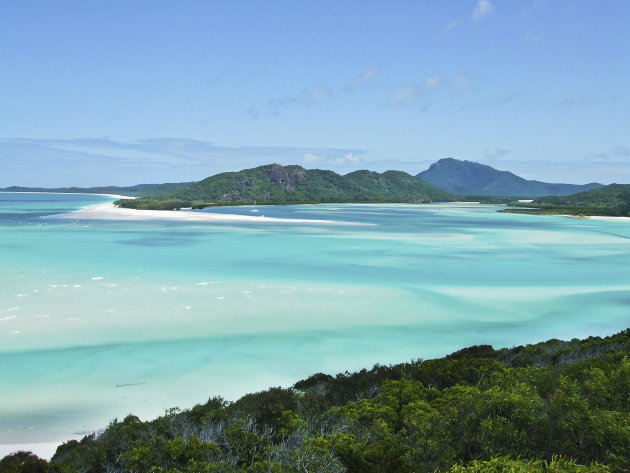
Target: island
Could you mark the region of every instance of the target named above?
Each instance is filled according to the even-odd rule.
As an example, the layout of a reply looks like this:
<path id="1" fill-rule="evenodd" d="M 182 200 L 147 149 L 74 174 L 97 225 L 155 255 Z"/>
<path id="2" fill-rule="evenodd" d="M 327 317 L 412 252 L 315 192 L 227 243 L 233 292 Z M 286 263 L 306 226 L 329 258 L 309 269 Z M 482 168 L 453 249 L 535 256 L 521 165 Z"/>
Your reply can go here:
<path id="1" fill-rule="evenodd" d="M 208 177 L 177 192 L 167 195 L 152 195 L 134 199 L 121 199 L 114 203 L 120 207 L 150 210 L 169 210 L 185 208 L 202 208 L 212 206 L 257 204 L 262 205 L 328 203 L 422 203 L 440 201 L 455 201 L 456 197 L 425 182 L 407 173 L 399 171 L 388 171 L 381 173 L 365 170 L 356 171 L 342 176 L 332 171 L 316 169 L 309 170 L 297 165 L 283 166 L 279 164 L 270 164 L 236 172 L 227 172 Z"/>
<path id="2" fill-rule="evenodd" d="M 564 196 L 548 196 L 532 200 L 531 202 L 510 202 L 512 208 L 504 210 L 507 212 L 533 214 L 547 214 L 579 216 L 597 216 L 630 217 L 630 184 L 612 184 L 600 188 Z"/>

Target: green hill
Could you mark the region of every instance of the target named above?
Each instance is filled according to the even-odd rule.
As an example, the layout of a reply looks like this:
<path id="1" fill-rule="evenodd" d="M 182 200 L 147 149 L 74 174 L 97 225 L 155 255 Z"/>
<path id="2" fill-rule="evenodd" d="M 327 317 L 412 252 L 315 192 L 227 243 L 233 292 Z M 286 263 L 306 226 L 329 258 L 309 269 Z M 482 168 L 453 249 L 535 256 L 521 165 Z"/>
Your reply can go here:
<path id="1" fill-rule="evenodd" d="M 552 340 L 537 344 L 496 350 L 488 345 L 471 346 L 440 359 L 422 360 L 332 375 L 319 373 L 296 383 L 292 388 L 274 388 L 247 395 L 232 403 L 216 396 L 187 410 L 168 409 L 164 416 L 145 422 L 133 415 L 113 420 L 106 429 L 60 445 L 49 463 L 28 452 L 13 453 L 0 461 L 0 472 L 79 473 L 133 472 L 144 473 L 291 473 L 308 472 L 331 473 L 436 473 L 588 473 L 627 472 L 630 468 L 630 329 L 608 337 L 566 341 Z"/>
<path id="2" fill-rule="evenodd" d="M 221 173 L 207 178 L 176 193 L 160 198 L 151 198 L 117 201 L 120 206 L 145 209 L 153 208 L 162 209 L 188 207 L 198 208 L 213 205 L 274 204 L 377 202 L 394 202 L 417 203 L 454 200 L 454 196 L 408 174 L 397 171 L 390 171 L 379 173 L 363 170 L 350 173 L 342 176 L 332 171 L 315 169 L 309 170 L 297 165 L 283 166 L 276 163 L 236 172 Z"/>
<path id="3" fill-rule="evenodd" d="M 568 214 L 576 215 L 630 216 L 630 184 L 613 184 L 597 189 L 578 193 L 567 196 L 548 196 L 537 199 L 530 203 L 523 205 L 528 213 Z M 523 211 L 522 208 L 516 211 Z"/>
<path id="4" fill-rule="evenodd" d="M 438 188 L 454 194 L 465 196 L 513 197 L 532 198 L 550 195 L 566 195 L 582 191 L 594 189 L 603 185 L 595 183 L 583 185 L 548 183 L 532 180 L 526 180 L 510 172 L 497 170 L 489 166 L 473 162 L 457 160 L 452 158 L 446 158 L 438 161 L 416 176 Z"/>

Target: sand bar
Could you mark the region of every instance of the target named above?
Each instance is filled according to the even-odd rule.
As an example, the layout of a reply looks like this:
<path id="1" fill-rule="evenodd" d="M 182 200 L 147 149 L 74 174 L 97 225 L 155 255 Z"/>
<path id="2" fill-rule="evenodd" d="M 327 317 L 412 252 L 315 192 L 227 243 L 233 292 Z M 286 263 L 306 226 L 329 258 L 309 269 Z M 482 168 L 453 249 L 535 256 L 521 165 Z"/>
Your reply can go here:
<path id="1" fill-rule="evenodd" d="M 0 191 L 0 193 L 11 194 L 49 194 L 53 195 L 57 194 L 64 195 L 90 195 L 103 196 L 110 197 L 118 199 L 136 199 L 137 197 L 121 195 L 116 194 L 96 193 L 72 192 L 60 192 L 38 191 Z"/>
<path id="2" fill-rule="evenodd" d="M 614 216 L 590 216 L 586 218 L 596 220 L 617 221 L 621 221 L 630 222 L 630 217 L 624 217 L 618 216 L 620 217 Z"/>
<path id="3" fill-rule="evenodd" d="M 47 219 L 94 220 L 127 220 L 140 221 L 144 220 L 197 222 L 268 223 L 275 223 L 343 225 L 363 226 L 372 224 L 315 219 L 296 219 L 265 217 L 265 215 L 253 216 L 180 210 L 140 210 L 116 207 L 113 203 L 105 203 L 86 207 L 74 212 L 43 217 Z"/>

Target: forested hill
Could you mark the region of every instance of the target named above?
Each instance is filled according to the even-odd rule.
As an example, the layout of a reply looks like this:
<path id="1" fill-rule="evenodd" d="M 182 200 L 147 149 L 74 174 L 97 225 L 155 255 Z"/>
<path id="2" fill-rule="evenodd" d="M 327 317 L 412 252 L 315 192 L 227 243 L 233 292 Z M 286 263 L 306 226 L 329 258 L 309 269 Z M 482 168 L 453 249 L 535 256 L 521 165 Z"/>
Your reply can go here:
<path id="1" fill-rule="evenodd" d="M 448 192 L 463 196 L 516 197 L 531 198 L 553 195 L 566 195 L 597 188 L 603 185 L 596 183 L 582 185 L 548 183 L 532 180 L 527 180 L 507 171 L 500 171 L 488 166 L 474 162 L 457 160 L 452 158 L 446 158 L 438 161 L 416 176 L 433 185 Z"/>
<path id="2" fill-rule="evenodd" d="M 183 183 L 145 184 L 129 186 L 110 186 L 88 187 L 70 187 L 54 188 L 26 187 L 14 186 L 0 189 L 3 192 L 40 192 L 63 193 L 107 194 L 122 195 L 139 197 L 151 195 L 152 196 L 158 196 L 171 195 L 182 190 L 196 182 L 185 182 Z"/>
<path id="3" fill-rule="evenodd" d="M 188 410 L 169 409 L 164 416 L 145 422 L 132 415 L 111 422 L 105 430 L 61 445 L 49 464 L 24 451 L 0 460 L 0 473 L 13 472 L 105 473 L 110 472 L 167 473 L 286 473 L 309 472 L 332 473 L 415 473 L 419 472 L 484 473 L 593 473 L 630 472 L 630 328 L 610 337 L 567 341 L 551 340 L 533 345 L 496 350 L 487 345 L 472 346 L 440 359 L 383 366 L 335 376 L 319 373 L 287 389 L 273 388 L 228 402 L 217 396 Z"/>
<path id="4" fill-rule="evenodd" d="M 520 205 L 527 209 L 511 210 L 516 212 L 582 215 L 630 216 L 630 184 L 612 184 L 601 188 L 589 191 L 582 192 L 567 196 L 549 196 L 537 199 L 530 203 Z"/>
<path id="5" fill-rule="evenodd" d="M 377 202 L 389 202 L 416 203 L 454 200 L 454 196 L 408 174 L 400 171 L 389 171 L 378 173 L 365 170 L 357 171 L 342 176 L 332 171 L 313 169 L 309 170 L 297 165 L 283 166 L 276 163 L 236 172 L 226 172 L 209 177 L 165 199 L 140 199 L 132 201 L 118 201 L 119 206 L 136 208 L 165 208 L 202 207 L 212 205 L 271 204 Z"/>

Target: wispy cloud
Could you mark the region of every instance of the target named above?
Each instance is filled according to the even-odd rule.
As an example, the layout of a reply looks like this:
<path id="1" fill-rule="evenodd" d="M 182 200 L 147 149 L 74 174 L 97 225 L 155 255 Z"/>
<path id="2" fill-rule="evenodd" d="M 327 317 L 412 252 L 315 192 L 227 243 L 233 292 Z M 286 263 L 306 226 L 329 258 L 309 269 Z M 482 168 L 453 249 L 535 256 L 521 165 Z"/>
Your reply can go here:
<path id="1" fill-rule="evenodd" d="M 249 107 L 247 111 L 249 115 L 256 119 L 262 116 L 276 116 L 282 112 L 293 107 L 298 107 L 305 108 L 325 102 L 333 98 L 334 94 L 330 87 L 323 85 L 319 85 L 311 88 L 305 88 L 295 93 L 270 99 L 261 107 L 253 105 Z"/>
<path id="2" fill-rule="evenodd" d="M 537 43 L 541 38 L 541 34 L 537 31 L 528 31 L 523 37 L 523 39 L 531 43 Z"/>
<path id="3" fill-rule="evenodd" d="M 617 146 L 613 148 L 606 151 L 602 151 L 589 154 L 586 155 L 582 158 L 586 161 L 598 161 L 596 160 L 604 161 L 622 158 L 626 158 L 630 157 L 630 148 L 623 146 Z"/>
<path id="4" fill-rule="evenodd" d="M 458 17 L 457 19 L 453 20 L 443 27 L 442 31 L 442 35 L 445 35 L 457 28 L 460 25 L 461 21 Z"/>
<path id="5" fill-rule="evenodd" d="M 594 155 L 591 160 L 572 159 L 568 160 L 508 160 L 504 160 L 498 168 L 502 170 L 508 170 L 526 179 L 534 179 L 546 182 L 561 182 L 577 184 L 584 184 L 592 182 L 608 183 L 617 182 L 623 183 L 630 182 L 630 168 L 627 161 L 606 159 L 598 159 Z"/>
<path id="6" fill-rule="evenodd" d="M 425 85 L 427 89 L 435 89 L 439 88 L 442 84 L 443 81 L 440 75 L 432 75 L 425 80 Z"/>
<path id="7" fill-rule="evenodd" d="M 521 94 L 515 93 L 511 93 L 497 97 L 486 97 L 478 99 L 478 100 L 466 103 L 460 108 L 463 110 L 475 110 L 487 108 L 492 108 L 502 106 L 510 103 L 516 100 Z"/>
<path id="8" fill-rule="evenodd" d="M 305 153 L 302 158 L 302 162 L 306 165 L 310 166 L 313 165 L 324 166 L 341 167 L 343 168 L 361 163 L 362 161 L 357 152 L 347 152 L 347 153 L 336 155 L 334 153 L 325 155 L 321 154 Z"/>
<path id="9" fill-rule="evenodd" d="M 472 22 L 480 22 L 485 21 L 488 17 L 494 13 L 495 9 L 489 0 L 478 0 L 472 15 Z"/>
<path id="10" fill-rule="evenodd" d="M 362 149 L 250 146 L 230 147 L 220 146 L 208 141 L 170 138 L 152 139 L 130 142 L 115 141 L 105 138 L 91 139 L 59 140 L 44 140 L 28 139 L 0 140 L 0 187 L 16 185 L 54 187 L 63 186 L 131 185 L 141 183 L 176 182 L 199 180 L 216 173 L 243 169 L 273 162 L 283 164 L 308 163 L 310 154 L 312 163 L 321 162 L 323 166 L 344 169 L 361 161 Z"/>
<path id="11" fill-rule="evenodd" d="M 454 85 L 459 88 L 464 88 L 469 86 L 472 81 L 472 77 L 469 75 L 464 73 L 456 76 L 453 82 Z"/>
<path id="12" fill-rule="evenodd" d="M 609 154 L 604 152 L 600 152 L 600 153 L 589 154 L 584 156 L 583 159 L 586 161 L 606 161 L 610 159 L 610 155 Z"/>
<path id="13" fill-rule="evenodd" d="M 413 84 L 409 84 L 404 86 L 399 87 L 394 91 L 389 100 L 387 104 L 394 105 L 401 105 L 403 106 L 410 105 L 416 102 L 416 101 L 422 93 L 421 88 L 417 85 Z"/>
<path id="14" fill-rule="evenodd" d="M 630 157 L 630 147 L 620 146 L 618 146 L 614 148 L 613 153 L 618 156 Z"/>
<path id="15" fill-rule="evenodd" d="M 615 96 L 592 98 L 594 97 L 576 96 L 569 97 L 556 104 L 562 108 L 572 110 L 572 109 L 590 107 L 617 101 L 621 99 L 621 95 L 615 95 Z"/>
<path id="16" fill-rule="evenodd" d="M 505 149 L 502 149 L 494 147 L 489 147 L 484 150 L 484 157 L 490 159 L 496 159 L 501 157 L 509 153 L 509 150 Z"/>
<path id="17" fill-rule="evenodd" d="M 360 87 L 366 84 L 376 77 L 382 70 L 376 66 L 365 71 L 356 77 L 354 78 L 343 87 L 343 90 L 347 92 L 353 92 Z"/>
<path id="18" fill-rule="evenodd" d="M 274 117 L 292 108 L 306 108 L 327 102 L 332 99 L 343 99 L 344 94 L 352 93 L 369 83 L 380 74 L 382 69 L 379 67 L 373 67 L 364 71 L 341 87 L 333 88 L 327 85 L 323 84 L 312 87 L 306 87 L 296 92 L 271 98 L 261 105 L 255 104 L 248 107 L 247 112 L 252 118 L 257 119 L 265 117 Z"/>
<path id="19" fill-rule="evenodd" d="M 413 83 L 398 87 L 390 96 L 387 105 L 404 106 L 416 105 L 423 98 L 427 100 L 437 93 L 451 90 L 464 89 L 468 87 L 472 80 L 470 76 L 466 74 L 460 74 L 452 79 L 446 78 L 440 74 L 433 74 L 416 83 Z M 430 107 L 430 104 L 425 103 L 420 109 L 424 111 Z"/>
<path id="20" fill-rule="evenodd" d="M 326 86 L 320 85 L 311 90 L 308 96 L 308 103 L 311 104 L 320 103 L 332 97 L 333 95 L 331 90 Z"/>

